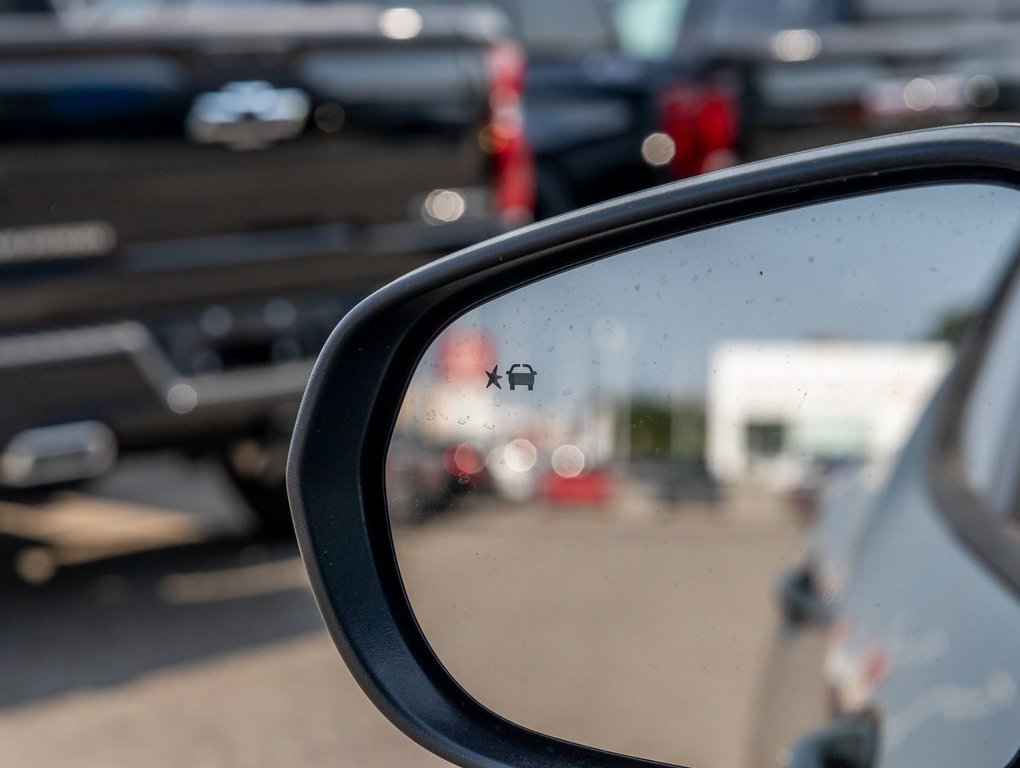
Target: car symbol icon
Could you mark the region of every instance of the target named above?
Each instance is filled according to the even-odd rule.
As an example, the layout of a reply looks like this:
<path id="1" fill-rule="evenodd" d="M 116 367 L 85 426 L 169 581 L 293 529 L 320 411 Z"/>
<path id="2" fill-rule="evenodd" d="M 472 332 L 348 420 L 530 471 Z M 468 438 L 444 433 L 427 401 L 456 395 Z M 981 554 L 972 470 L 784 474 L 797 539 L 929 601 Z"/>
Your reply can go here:
<path id="1" fill-rule="evenodd" d="M 510 389 L 513 390 L 519 386 L 526 386 L 529 391 L 533 390 L 536 376 L 536 371 L 528 364 L 513 364 L 507 373 Z M 522 370 L 518 372 L 518 369 L 527 369 L 527 373 Z"/>

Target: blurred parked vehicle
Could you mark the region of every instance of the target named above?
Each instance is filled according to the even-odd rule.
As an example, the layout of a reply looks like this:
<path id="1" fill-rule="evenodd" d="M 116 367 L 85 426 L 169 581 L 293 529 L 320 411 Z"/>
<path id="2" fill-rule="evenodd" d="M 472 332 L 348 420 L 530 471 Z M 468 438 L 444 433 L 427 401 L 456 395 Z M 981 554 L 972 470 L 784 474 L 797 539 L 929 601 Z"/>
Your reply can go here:
<path id="1" fill-rule="evenodd" d="M 674 503 L 693 502 L 705 502 L 708 509 L 721 499 L 721 492 L 718 481 L 710 474 L 705 464 L 701 462 L 690 461 L 686 462 L 675 462 L 669 465 L 669 474 L 661 479 L 659 489 L 661 498 Z"/>
<path id="2" fill-rule="evenodd" d="M 442 450 L 419 439 L 395 440 L 387 461 L 388 502 L 396 512 L 391 519 L 397 524 L 411 524 L 425 521 L 450 501 L 454 491 L 455 480 L 444 465 Z"/>
<path id="3" fill-rule="evenodd" d="M 815 491 L 816 520 L 806 543 L 806 551 L 800 564 L 790 569 L 781 577 L 779 585 L 779 600 L 784 619 L 790 626 L 811 622 L 824 625 L 830 620 L 850 578 L 852 566 L 864 533 L 875 510 L 876 497 L 888 477 L 889 463 L 848 466 L 832 471 Z"/>
<path id="4" fill-rule="evenodd" d="M 1018 372 L 1015 351 L 1018 334 L 1017 267 L 1015 262 L 997 291 L 989 309 L 968 335 L 957 362 L 895 465 L 863 469 L 832 486 L 804 563 L 780 581 L 780 600 L 788 628 L 774 654 L 773 663 L 788 674 L 774 674 L 762 707 L 767 714 L 757 754 L 763 764 L 804 714 L 797 705 L 798 691 L 826 690 L 833 713 L 905 708 L 884 720 L 883 738 L 888 747 L 912 755 L 901 764 L 933 763 L 937 754 L 975 754 L 1003 764 L 993 753 L 994 736 L 1016 699 L 1015 668 L 1005 656 L 1017 580 L 1015 535 L 1018 443 L 1005 413 L 1013 413 Z M 826 726 L 802 744 L 792 763 L 848 745 L 861 726 L 847 720 Z"/>
<path id="5" fill-rule="evenodd" d="M 538 214 L 551 215 L 701 172 L 706 162 L 720 162 L 718 149 L 727 154 L 720 165 L 729 164 L 736 135 L 735 113 L 718 91 L 692 79 L 686 67 L 667 66 L 637 59 L 622 49 L 611 15 L 612 6 L 603 0 L 567 0 L 551 3 L 534 0 L 502 0 L 500 4 L 518 31 L 529 56 L 529 71 L 524 93 L 524 108 L 528 137 L 535 151 L 538 171 Z M 685 155 L 675 147 L 690 147 Z"/>
<path id="6" fill-rule="evenodd" d="M 219 453 L 268 533 L 291 530 L 283 483 L 286 448 L 297 404 L 314 358 L 338 319 L 371 289 L 429 260 L 531 219 L 534 198 L 532 157 L 522 133 L 519 103 L 525 57 L 504 34 L 505 18 L 487 8 L 390 8 L 344 3 L 61 3 L 53 13 L 38 0 L 0 4 L 0 166 L 5 184 L 0 225 L 0 488 L 16 490 L 84 479 L 110 470 L 120 452 L 166 445 Z"/>
<path id="7" fill-rule="evenodd" d="M 604 0 L 429 0 L 438 4 L 457 2 L 495 7 L 508 17 L 514 34 L 527 51 L 528 71 L 522 94 L 527 138 L 535 154 L 537 169 L 537 214 L 542 218 L 733 163 L 737 131 L 735 105 L 729 92 L 702 78 L 684 63 L 648 61 L 624 49 L 613 20 L 613 4 Z"/>
<path id="8" fill-rule="evenodd" d="M 739 149 L 742 159 L 752 160 L 835 143 L 922 127 L 980 121 L 1016 120 L 1020 114 L 1016 35 L 1020 25 L 1020 10 L 1014 4 L 955 0 L 852 0 L 811 0 L 795 3 L 778 0 L 618 0 L 616 17 L 626 46 L 657 60 L 682 62 L 702 78 L 715 77 L 729 84 L 739 103 L 740 125 Z"/>

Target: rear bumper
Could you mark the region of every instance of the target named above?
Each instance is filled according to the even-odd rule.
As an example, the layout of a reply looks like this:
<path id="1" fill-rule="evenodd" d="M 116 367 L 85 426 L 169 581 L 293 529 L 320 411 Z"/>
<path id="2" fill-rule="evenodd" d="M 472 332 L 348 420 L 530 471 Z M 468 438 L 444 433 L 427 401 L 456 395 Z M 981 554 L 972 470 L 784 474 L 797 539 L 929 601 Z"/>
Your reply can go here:
<path id="1" fill-rule="evenodd" d="M 5 444 L 19 432 L 41 426 L 93 420 L 109 426 L 123 447 L 171 444 L 243 427 L 276 406 L 298 401 L 311 370 L 312 360 L 305 359 L 191 376 L 180 374 L 147 328 L 137 321 L 126 321 L 104 325 L 24 334 L 0 338 L 0 441 Z"/>
<path id="2" fill-rule="evenodd" d="M 84 425 L 99 425 L 112 433 L 119 451 L 159 447 L 213 447 L 293 415 L 322 342 L 348 308 L 370 290 L 420 264 L 506 230 L 504 223 L 490 219 L 447 226 L 395 226 L 364 231 L 351 248 L 338 247 L 341 233 L 303 230 L 304 237 L 241 235 L 209 241 L 124 249 L 120 255 L 123 271 L 41 280 L 32 285 L 0 283 L 6 332 L 0 335 L 0 486 L 13 484 L 3 476 L 3 458 L 12 448 L 51 442 L 50 437 L 31 432 L 41 427 L 78 426 L 57 436 L 97 433 Z M 211 309 L 230 319 L 230 332 L 210 331 L 206 319 Z"/>

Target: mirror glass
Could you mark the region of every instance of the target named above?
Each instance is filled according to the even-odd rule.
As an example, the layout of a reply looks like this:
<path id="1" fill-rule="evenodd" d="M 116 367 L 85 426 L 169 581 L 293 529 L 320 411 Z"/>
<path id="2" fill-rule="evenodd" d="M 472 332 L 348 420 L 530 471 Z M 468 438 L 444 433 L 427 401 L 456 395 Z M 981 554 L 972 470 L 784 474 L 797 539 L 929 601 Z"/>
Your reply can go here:
<path id="1" fill-rule="evenodd" d="M 457 319 L 428 349 L 408 389 L 390 446 L 387 467 L 388 504 L 400 571 L 414 612 L 438 657 L 465 689 L 484 705 L 516 723 L 557 737 L 625 754 L 696 766 L 784 765 L 795 737 L 827 721 L 835 709 L 860 704 L 831 679 L 833 637 L 847 630 L 835 620 L 869 521 L 868 500 L 881 489 L 927 403 L 951 364 L 959 337 L 1014 255 L 1020 234 L 1020 200 L 1013 189 L 981 184 L 924 186 L 873 194 L 771 214 L 649 244 L 564 272 L 503 295 Z"/>

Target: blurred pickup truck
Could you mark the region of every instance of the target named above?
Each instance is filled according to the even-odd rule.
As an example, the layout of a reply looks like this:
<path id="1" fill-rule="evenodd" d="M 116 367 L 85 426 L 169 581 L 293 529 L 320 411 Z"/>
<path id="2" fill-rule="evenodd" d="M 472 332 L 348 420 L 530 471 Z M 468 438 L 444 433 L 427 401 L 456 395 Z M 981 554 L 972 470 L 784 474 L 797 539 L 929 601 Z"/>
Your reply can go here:
<path id="1" fill-rule="evenodd" d="M 991 0 L 676 0 L 613 0 L 626 39 L 667 66 L 686 67 L 697 79 L 716 78 L 731 89 L 739 116 L 737 155 L 748 161 L 821 146 L 906 130 L 968 122 L 1015 122 L 1020 116 L 1020 4 Z"/>
<path id="2" fill-rule="evenodd" d="M 369 291 L 422 263 L 531 220 L 534 203 L 534 169 L 518 108 L 525 56 L 505 35 L 503 15 L 484 8 L 402 8 L 344 3 L 97 2 L 48 6 L 39 0 L 0 0 L 0 491 L 9 494 L 83 480 L 109 471 L 123 452 L 169 447 L 219 455 L 268 534 L 291 528 L 283 488 L 285 451 L 297 404 L 315 356 L 340 316 Z"/>

